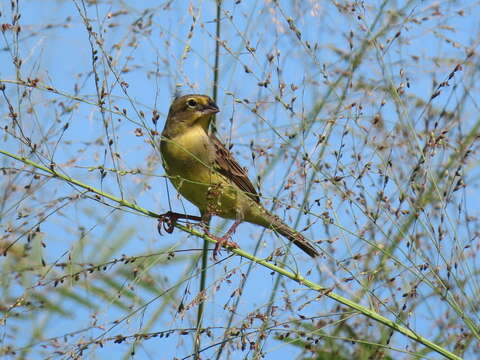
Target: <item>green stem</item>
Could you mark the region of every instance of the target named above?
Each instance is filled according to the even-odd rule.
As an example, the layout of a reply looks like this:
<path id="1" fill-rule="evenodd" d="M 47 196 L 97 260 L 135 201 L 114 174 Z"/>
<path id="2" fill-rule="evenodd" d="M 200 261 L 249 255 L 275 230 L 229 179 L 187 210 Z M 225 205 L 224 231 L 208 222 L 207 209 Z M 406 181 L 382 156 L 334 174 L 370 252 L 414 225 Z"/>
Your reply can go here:
<path id="1" fill-rule="evenodd" d="M 201 339 L 200 339 L 204 309 L 204 303 L 205 302 L 201 301 L 198 306 L 196 330 L 194 342 L 194 353 L 195 359 L 200 359 Z M 201 263 L 200 286 L 199 292 L 201 293 L 205 292 L 206 284 L 207 271 L 208 263 L 209 241 L 205 238 L 204 241 L 202 250 Z M 207 226 L 210 224 L 208 222 Z"/>

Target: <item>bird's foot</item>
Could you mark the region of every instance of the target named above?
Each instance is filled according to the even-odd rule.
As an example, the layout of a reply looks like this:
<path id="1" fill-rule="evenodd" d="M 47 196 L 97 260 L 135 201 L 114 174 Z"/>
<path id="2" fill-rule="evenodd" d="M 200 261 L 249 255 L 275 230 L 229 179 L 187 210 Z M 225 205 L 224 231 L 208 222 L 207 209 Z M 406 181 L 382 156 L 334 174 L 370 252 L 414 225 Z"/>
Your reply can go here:
<path id="1" fill-rule="evenodd" d="M 231 236 L 230 234 L 226 234 L 226 235 L 222 237 L 218 237 L 213 235 L 208 236 L 212 238 L 217 241 L 216 242 L 213 252 L 213 258 L 216 262 L 217 258 L 217 254 L 219 254 L 222 247 L 230 248 L 235 249 L 239 248 L 238 244 L 232 241 L 230 241 Z"/>
<path id="2" fill-rule="evenodd" d="M 240 220 L 237 220 L 230 228 L 225 234 L 224 236 L 220 237 L 214 236 L 216 235 L 212 235 L 207 231 L 206 230 L 207 235 L 213 239 L 217 241 L 216 242 L 213 253 L 213 258 L 216 262 L 217 253 L 218 254 L 222 246 L 223 247 L 233 248 L 234 249 L 239 248 L 238 244 L 230 240 L 233 234 L 235 233 L 236 229 L 240 223 Z"/>
<path id="3" fill-rule="evenodd" d="M 169 211 L 160 215 L 158 218 L 158 223 L 157 228 L 160 235 L 162 235 L 162 228 L 168 233 L 172 233 L 174 229 L 175 225 L 179 219 L 183 219 L 197 221 L 202 221 L 202 218 L 198 216 L 184 214 L 172 212 L 173 211 Z"/>

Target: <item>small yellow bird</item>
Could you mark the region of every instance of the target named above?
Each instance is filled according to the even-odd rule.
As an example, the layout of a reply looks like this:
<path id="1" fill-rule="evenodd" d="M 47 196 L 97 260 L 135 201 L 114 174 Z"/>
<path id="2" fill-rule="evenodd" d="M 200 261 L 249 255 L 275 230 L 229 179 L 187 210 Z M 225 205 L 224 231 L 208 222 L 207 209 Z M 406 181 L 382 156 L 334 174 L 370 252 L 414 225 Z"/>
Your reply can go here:
<path id="1" fill-rule="evenodd" d="M 214 259 L 221 246 L 239 247 L 234 243 L 228 242 L 238 226 L 243 220 L 266 228 L 270 228 L 282 235 L 312 257 L 320 255 L 313 245 L 299 233 L 287 226 L 276 216 L 271 214 L 261 205 L 259 196 L 247 175 L 246 170 L 237 163 L 230 152 L 208 129 L 214 113 L 219 112 L 219 108 L 211 98 L 205 95 L 192 94 L 176 98 L 171 105 L 166 123 L 162 133 L 160 147 L 165 170 L 170 180 L 179 193 L 200 209 L 201 217 L 169 212 L 160 217 L 159 231 L 162 225 L 168 232 L 172 232 L 175 221 L 181 218 L 187 219 L 204 220 L 213 215 L 235 220 L 235 222 L 223 237 L 212 236 L 217 242 L 214 252 Z"/>

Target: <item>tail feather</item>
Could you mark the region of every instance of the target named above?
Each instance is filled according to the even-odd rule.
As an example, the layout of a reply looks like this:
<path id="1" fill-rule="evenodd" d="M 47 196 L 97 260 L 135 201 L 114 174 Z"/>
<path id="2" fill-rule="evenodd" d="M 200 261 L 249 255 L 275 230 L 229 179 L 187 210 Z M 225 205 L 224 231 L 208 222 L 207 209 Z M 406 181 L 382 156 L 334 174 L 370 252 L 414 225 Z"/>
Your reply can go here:
<path id="1" fill-rule="evenodd" d="M 318 251 L 309 240 L 305 238 L 302 234 L 292 229 L 285 224 L 276 219 L 276 221 L 270 225 L 271 227 L 280 234 L 292 242 L 311 257 L 314 258 L 320 255 Z"/>
<path id="2" fill-rule="evenodd" d="M 256 219 L 258 221 L 253 221 L 253 222 L 265 227 L 270 228 L 294 243 L 298 247 L 306 253 L 313 258 L 319 256 L 320 254 L 313 244 L 301 234 L 282 222 L 279 218 L 274 215 L 267 213 L 262 208 L 263 212 L 262 216 Z"/>

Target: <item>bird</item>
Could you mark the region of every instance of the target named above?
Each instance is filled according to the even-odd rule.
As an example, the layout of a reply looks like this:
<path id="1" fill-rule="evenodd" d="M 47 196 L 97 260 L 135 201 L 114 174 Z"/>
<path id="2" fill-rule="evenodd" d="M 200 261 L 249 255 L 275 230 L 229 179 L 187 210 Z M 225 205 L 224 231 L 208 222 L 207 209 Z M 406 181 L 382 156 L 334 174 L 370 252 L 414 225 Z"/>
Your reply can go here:
<path id="1" fill-rule="evenodd" d="M 199 209 L 201 216 L 187 215 L 170 211 L 160 216 L 158 228 L 160 232 L 162 225 L 167 232 L 172 232 L 177 219 L 199 220 L 205 224 L 214 215 L 235 221 L 223 237 L 214 236 L 207 232 L 208 236 L 217 241 L 213 254 L 214 259 L 222 246 L 238 248 L 238 245 L 230 240 L 240 223 L 247 222 L 271 229 L 292 242 L 311 257 L 317 257 L 319 253 L 315 246 L 301 234 L 287 225 L 277 216 L 267 211 L 261 203 L 259 195 L 249 178 L 246 169 L 240 166 L 231 153 L 225 146 L 209 129 L 213 116 L 220 111 L 216 103 L 207 95 L 189 94 L 175 98 L 170 107 L 161 137 L 160 144 L 163 165 L 167 176 L 178 192 Z"/>

